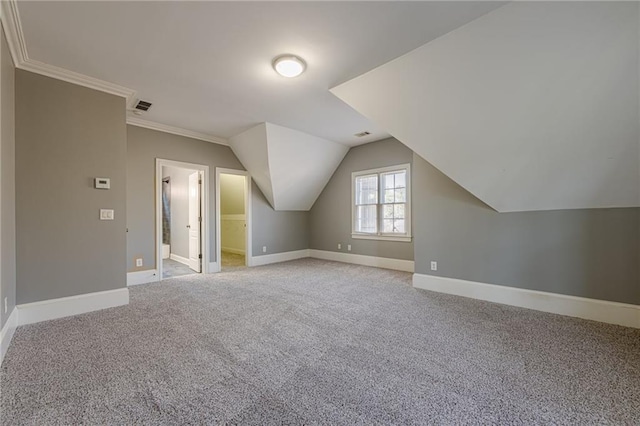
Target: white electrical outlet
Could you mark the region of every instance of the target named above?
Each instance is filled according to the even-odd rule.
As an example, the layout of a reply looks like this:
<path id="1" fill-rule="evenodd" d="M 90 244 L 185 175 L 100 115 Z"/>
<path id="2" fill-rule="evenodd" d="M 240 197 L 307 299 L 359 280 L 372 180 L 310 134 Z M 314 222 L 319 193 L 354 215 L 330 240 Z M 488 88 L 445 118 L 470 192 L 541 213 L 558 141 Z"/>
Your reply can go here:
<path id="1" fill-rule="evenodd" d="M 338 250 L 340 250 L 342 246 L 341 243 L 338 243 L 337 246 Z"/>
<path id="2" fill-rule="evenodd" d="M 437 263 L 436 261 L 432 261 L 430 262 L 431 270 L 433 271 L 437 271 Z"/>
<path id="3" fill-rule="evenodd" d="M 8 307 L 8 299 L 6 296 L 4 299 L 4 313 L 7 313 Z"/>
<path id="4" fill-rule="evenodd" d="M 136 258 L 136 267 L 142 267 L 143 265 L 143 258 Z"/>
<path id="5" fill-rule="evenodd" d="M 267 252 L 267 246 L 263 246 L 262 248 L 262 252 L 265 253 Z"/>
<path id="6" fill-rule="evenodd" d="M 349 245 L 351 244 L 347 245 L 347 250 L 350 251 L 351 251 L 351 245 Z"/>

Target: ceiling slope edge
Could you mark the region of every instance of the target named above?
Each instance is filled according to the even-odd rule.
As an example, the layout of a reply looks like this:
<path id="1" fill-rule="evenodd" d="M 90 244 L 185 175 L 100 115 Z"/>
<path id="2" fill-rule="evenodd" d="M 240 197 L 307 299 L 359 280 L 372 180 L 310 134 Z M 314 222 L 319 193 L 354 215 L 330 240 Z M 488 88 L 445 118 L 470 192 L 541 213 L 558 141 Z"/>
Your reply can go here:
<path id="1" fill-rule="evenodd" d="M 273 208 L 278 211 L 309 211 L 348 151 L 348 147 L 335 142 L 271 123 L 262 123 L 229 139 L 232 149 L 243 165 L 250 173 Z"/>
<path id="2" fill-rule="evenodd" d="M 331 89 L 332 93 L 385 131 L 392 135 L 476 197 L 499 212 L 640 207 L 640 107 L 640 48 L 638 3 L 548 2 L 515 2 L 502 7 L 375 69 Z"/>
<path id="3" fill-rule="evenodd" d="M 70 83 L 118 96 L 125 98 L 127 110 L 131 108 L 136 100 L 137 91 L 123 86 L 45 63 L 29 58 L 25 39 L 18 9 L 18 2 L 14 0 L 1 0 L 0 5 L 0 20 L 3 25 L 6 38 L 13 61 L 16 68 Z M 133 125 L 219 144 L 228 145 L 226 139 L 212 135 L 133 117 L 127 116 L 127 123 Z"/>
<path id="4" fill-rule="evenodd" d="M 270 205 L 275 208 L 273 189 L 271 177 L 267 141 L 266 123 L 261 123 L 241 133 L 230 138 L 229 143 L 232 150 L 241 163 L 250 174 Z"/>

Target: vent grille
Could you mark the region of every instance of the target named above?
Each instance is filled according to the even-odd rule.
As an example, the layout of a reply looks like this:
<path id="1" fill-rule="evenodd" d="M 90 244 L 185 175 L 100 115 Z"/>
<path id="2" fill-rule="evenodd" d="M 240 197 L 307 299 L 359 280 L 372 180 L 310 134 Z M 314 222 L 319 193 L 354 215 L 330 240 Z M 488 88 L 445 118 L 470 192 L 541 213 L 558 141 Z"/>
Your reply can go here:
<path id="1" fill-rule="evenodd" d="M 363 131 L 363 132 L 357 133 L 353 136 L 359 137 L 362 137 L 370 135 L 371 133 L 367 131 Z"/>
<path id="2" fill-rule="evenodd" d="M 147 111 L 151 108 L 152 104 L 152 103 L 146 101 L 140 100 L 139 99 L 134 108 L 134 109 L 146 112 Z"/>

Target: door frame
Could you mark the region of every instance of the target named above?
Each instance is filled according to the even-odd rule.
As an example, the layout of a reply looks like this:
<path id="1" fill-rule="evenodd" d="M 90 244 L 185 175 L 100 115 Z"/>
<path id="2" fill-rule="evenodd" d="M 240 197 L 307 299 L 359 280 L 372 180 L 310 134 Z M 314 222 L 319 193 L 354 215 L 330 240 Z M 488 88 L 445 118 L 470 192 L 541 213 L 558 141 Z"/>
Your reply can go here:
<path id="1" fill-rule="evenodd" d="M 245 220 L 246 224 L 245 235 L 245 263 L 248 267 L 253 266 L 252 247 L 252 220 L 251 197 L 251 177 L 249 171 L 216 167 L 215 173 L 216 199 L 215 207 L 216 215 L 216 262 L 218 266 L 218 271 L 222 270 L 221 259 L 221 216 L 220 193 L 220 174 L 240 175 L 245 177 L 245 189 L 244 193 L 245 201 L 244 205 L 245 209 Z"/>
<path id="2" fill-rule="evenodd" d="M 210 242 L 209 197 L 209 167 L 205 165 L 197 164 L 158 158 L 156 158 L 155 196 L 156 224 L 156 267 L 158 271 L 158 281 L 162 281 L 162 268 L 163 264 L 162 253 L 162 166 L 183 168 L 202 172 L 202 181 L 200 198 L 201 214 L 202 219 L 201 226 L 201 237 L 200 241 L 202 257 L 201 262 L 201 273 L 204 274 L 210 273 L 209 268 L 210 256 L 209 252 Z"/>

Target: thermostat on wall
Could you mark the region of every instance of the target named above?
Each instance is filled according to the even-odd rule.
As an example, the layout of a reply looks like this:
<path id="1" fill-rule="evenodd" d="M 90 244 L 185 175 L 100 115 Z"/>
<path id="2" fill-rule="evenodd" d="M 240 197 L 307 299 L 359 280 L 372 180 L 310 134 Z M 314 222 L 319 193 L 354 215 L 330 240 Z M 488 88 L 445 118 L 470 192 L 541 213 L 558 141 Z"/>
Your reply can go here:
<path id="1" fill-rule="evenodd" d="M 98 189 L 110 189 L 110 178 L 95 178 L 95 188 Z"/>

